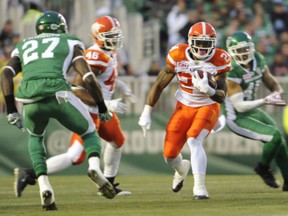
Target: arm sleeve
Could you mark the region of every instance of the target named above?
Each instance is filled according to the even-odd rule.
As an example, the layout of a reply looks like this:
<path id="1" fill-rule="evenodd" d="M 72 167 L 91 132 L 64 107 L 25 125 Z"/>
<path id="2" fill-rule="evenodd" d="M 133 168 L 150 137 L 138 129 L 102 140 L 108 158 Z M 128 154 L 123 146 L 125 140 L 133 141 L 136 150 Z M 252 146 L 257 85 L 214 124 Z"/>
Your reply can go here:
<path id="1" fill-rule="evenodd" d="M 233 105 L 236 110 L 241 113 L 243 112 L 247 112 L 248 111 L 259 107 L 263 105 L 264 103 L 264 98 L 251 101 L 244 101 L 244 96 L 243 92 L 239 92 L 229 97 L 229 98 Z"/>

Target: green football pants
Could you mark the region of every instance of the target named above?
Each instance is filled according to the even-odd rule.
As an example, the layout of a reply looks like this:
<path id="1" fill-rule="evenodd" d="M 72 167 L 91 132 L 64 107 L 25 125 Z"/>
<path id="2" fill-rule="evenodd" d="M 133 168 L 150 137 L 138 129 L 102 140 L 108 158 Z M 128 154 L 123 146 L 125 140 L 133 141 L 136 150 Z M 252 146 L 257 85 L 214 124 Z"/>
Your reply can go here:
<path id="1" fill-rule="evenodd" d="M 69 101 L 59 104 L 55 97 L 50 97 L 34 103 L 28 104 L 24 104 L 24 124 L 29 133 L 29 143 L 28 143 L 30 158 L 31 158 L 36 175 L 47 174 L 46 157 L 46 152 L 44 142 L 44 133 L 50 119 L 53 118 L 57 120 L 68 129 L 82 136 L 84 143 L 84 148 L 88 157 L 91 155 L 96 155 L 100 156 L 101 152 L 101 146 L 100 139 L 97 132 L 95 130 L 95 126 L 91 118 L 89 113 L 77 97 L 73 95 L 69 95 Z"/>
<path id="2" fill-rule="evenodd" d="M 276 125 L 275 121 L 266 113 L 260 109 L 256 109 L 251 111 L 243 113 L 237 114 L 237 118 L 234 120 L 229 120 L 228 118 L 226 122 L 229 129 L 235 133 L 243 137 L 263 142 L 263 151 L 260 163 L 263 165 L 269 166 L 271 162 L 274 158 L 277 165 L 280 169 L 284 179 L 288 180 L 288 153 L 286 143 L 283 135 Z"/>

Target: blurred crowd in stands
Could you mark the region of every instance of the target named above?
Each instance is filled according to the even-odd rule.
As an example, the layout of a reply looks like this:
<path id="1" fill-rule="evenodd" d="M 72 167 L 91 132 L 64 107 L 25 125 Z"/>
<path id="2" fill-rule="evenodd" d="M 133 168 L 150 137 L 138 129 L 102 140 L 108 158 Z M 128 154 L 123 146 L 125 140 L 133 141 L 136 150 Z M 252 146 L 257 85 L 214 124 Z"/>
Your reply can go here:
<path id="1" fill-rule="evenodd" d="M 225 39 L 235 31 L 245 31 L 253 37 L 256 49 L 264 55 L 271 68 L 271 72 L 277 76 L 288 76 L 288 0 L 188 0 L 106 0 L 111 8 L 121 4 L 127 8 L 128 13 L 138 12 L 142 14 L 145 21 L 156 20 L 160 23 L 160 46 L 162 61 L 158 60 L 152 63 L 149 71 L 147 71 L 148 75 L 157 75 L 163 64 L 166 55 L 171 46 L 178 43 L 186 43 L 187 39 L 187 34 L 190 26 L 199 21 L 205 21 L 211 23 L 215 28 L 217 32 L 218 42 L 217 46 L 225 49 Z M 66 3 L 73 0 L 50 1 L 46 0 L 11 0 L 11 2 L 17 1 L 23 8 L 23 23 L 28 15 L 31 22 L 38 18 L 41 11 L 50 9 L 57 10 L 65 16 L 69 24 L 69 10 L 65 7 Z M 18 30 L 14 28 L 14 24 L 11 20 L 7 20 L 1 28 L 0 37 L 0 67 L 6 63 L 12 50 L 21 37 Z M 131 70 L 128 75 L 134 75 Z"/>
<path id="2" fill-rule="evenodd" d="M 271 68 L 271 72 L 277 76 L 284 76 L 288 75 L 288 2 L 284 0 L 196 0 L 192 1 L 186 0 L 167 0 L 149 1 L 143 1 L 143 6 L 138 9 L 146 19 L 159 19 L 161 24 L 161 53 L 164 55 L 171 46 L 177 43 L 185 43 L 187 40 L 187 34 L 190 26 L 199 21 L 205 21 L 211 23 L 215 28 L 217 32 L 218 43 L 217 46 L 225 49 L 225 42 L 227 37 L 236 31 L 245 31 L 251 35 L 255 43 L 255 48 L 265 56 L 268 64 Z M 157 72 L 158 68 L 154 72 L 155 65 L 152 65 L 150 73 Z M 165 4 L 165 8 L 160 6 Z"/>

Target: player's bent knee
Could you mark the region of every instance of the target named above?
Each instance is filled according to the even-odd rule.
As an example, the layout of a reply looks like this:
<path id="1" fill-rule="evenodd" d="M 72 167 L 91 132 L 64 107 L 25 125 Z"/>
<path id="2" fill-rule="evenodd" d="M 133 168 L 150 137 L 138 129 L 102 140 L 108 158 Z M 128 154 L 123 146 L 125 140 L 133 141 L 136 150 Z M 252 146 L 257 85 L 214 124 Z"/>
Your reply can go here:
<path id="1" fill-rule="evenodd" d="M 170 150 L 172 151 L 165 150 L 163 156 L 166 162 L 166 160 L 168 160 L 172 159 L 172 160 L 178 156 L 179 152 L 172 149 Z"/>
<path id="2" fill-rule="evenodd" d="M 272 143 L 273 143 L 279 146 L 282 144 L 282 136 L 280 132 L 281 131 L 276 130 L 274 134 L 273 135 Z"/>

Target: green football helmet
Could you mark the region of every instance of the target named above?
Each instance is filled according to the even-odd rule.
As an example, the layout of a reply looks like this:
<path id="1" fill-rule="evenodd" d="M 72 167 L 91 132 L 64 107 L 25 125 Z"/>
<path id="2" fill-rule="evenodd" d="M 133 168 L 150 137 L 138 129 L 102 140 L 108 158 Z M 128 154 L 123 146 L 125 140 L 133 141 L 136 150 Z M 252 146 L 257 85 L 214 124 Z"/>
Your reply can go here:
<path id="1" fill-rule="evenodd" d="M 245 32 L 236 32 L 234 33 L 226 39 L 226 46 L 229 53 L 236 62 L 243 65 L 247 65 L 254 57 L 255 47 L 254 49 L 254 44 L 251 37 Z"/>
<path id="2" fill-rule="evenodd" d="M 57 33 L 55 34 L 67 33 L 68 31 L 68 30 L 65 18 L 60 13 L 53 11 L 46 11 L 40 16 L 36 23 L 36 31 L 37 35 L 44 33 Z"/>

